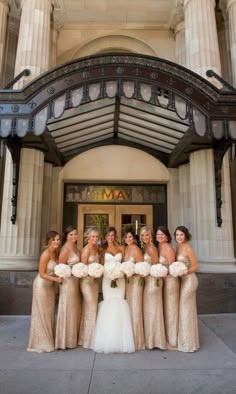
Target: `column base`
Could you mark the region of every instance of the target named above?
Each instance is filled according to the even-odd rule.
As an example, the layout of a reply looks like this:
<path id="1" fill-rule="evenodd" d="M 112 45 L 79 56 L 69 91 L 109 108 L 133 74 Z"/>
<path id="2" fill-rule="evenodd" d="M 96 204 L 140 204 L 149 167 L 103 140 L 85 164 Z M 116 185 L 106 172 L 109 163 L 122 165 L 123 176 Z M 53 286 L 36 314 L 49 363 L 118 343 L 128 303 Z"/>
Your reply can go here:
<path id="1" fill-rule="evenodd" d="M 236 260 L 234 259 L 226 260 L 210 259 L 212 260 L 203 261 L 199 261 L 199 273 L 211 273 L 215 274 L 228 273 L 236 273 Z"/>
<path id="2" fill-rule="evenodd" d="M 15 256 L 9 257 L 0 256 L 0 271 L 37 271 L 38 269 L 39 261 L 39 257 L 30 257 L 26 256 L 16 257 Z"/>

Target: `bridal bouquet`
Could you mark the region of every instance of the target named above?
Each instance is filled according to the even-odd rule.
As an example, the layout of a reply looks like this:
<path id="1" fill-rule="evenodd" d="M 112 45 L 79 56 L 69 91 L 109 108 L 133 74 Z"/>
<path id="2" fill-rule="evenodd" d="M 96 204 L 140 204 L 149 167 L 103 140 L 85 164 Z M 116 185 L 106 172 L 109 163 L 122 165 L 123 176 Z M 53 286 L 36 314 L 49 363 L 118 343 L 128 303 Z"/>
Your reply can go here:
<path id="1" fill-rule="evenodd" d="M 167 276 L 168 272 L 168 270 L 164 265 L 160 264 L 153 264 L 151 267 L 150 271 L 150 275 L 155 278 L 156 278 L 156 285 L 159 286 L 159 278 L 162 278 Z"/>
<path id="2" fill-rule="evenodd" d="M 121 270 L 126 276 L 128 278 L 132 277 L 135 273 L 135 264 L 131 261 L 126 261 L 121 264 Z"/>
<path id="3" fill-rule="evenodd" d="M 94 263 L 89 264 L 88 269 L 88 275 L 94 278 L 99 278 L 103 275 L 104 269 L 102 265 L 98 263 L 94 262 Z"/>
<path id="4" fill-rule="evenodd" d="M 73 265 L 72 270 L 72 275 L 78 278 L 83 278 L 87 276 L 88 276 L 88 266 L 86 264 L 79 262 L 81 263 L 77 263 Z"/>
<path id="5" fill-rule="evenodd" d="M 57 264 L 54 269 L 54 271 L 55 275 L 61 278 L 67 279 L 68 278 L 71 276 L 71 267 L 70 269 L 69 265 L 65 264 Z"/>
<path id="6" fill-rule="evenodd" d="M 140 275 L 139 281 L 139 285 L 143 285 L 144 283 L 144 277 L 148 276 L 150 273 L 150 264 L 144 261 L 145 262 L 139 262 L 135 264 L 135 274 Z"/>
<path id="7" fill-rule="evenodd" d="M 179 261 L 178 261 L 171 263 L 169 266 L 169 272 L 171 276 L 176 277 L 184 275 L 188 273 L 188 269 L 184 263 Z"/>
<path id="8" fill-rule="evenodd" d="M 114 261 L 116 260 L 105 263 L 104 268 L 104 276 L 109 279 L 111 280 L 111 282 L 110 286 L 113 288 L 117 287 L 117 285 L 116 280 L 123 277 L 124 275 L 124 274 L 121 270 L 121 263 L 118 261 Z"/>

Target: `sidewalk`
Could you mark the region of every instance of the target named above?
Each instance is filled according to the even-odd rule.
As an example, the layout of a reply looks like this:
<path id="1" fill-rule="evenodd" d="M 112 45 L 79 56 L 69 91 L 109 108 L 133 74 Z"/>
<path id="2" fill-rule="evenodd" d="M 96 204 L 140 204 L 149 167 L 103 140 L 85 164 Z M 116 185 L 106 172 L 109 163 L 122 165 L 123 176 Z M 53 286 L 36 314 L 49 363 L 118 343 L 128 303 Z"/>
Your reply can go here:
<path id="1" fill-rule="evenodd" d="M 0 394 L 127 394 L 173 394 L 177 393 L 184 394 L 236 394 L 236 314 L 222 314 L 220 315 L 199 315 L 200 340 L 201 348 L 199 352 L 192 354 L 157 350 L 147 351 L 140 351 L 130 355 L 122 354 L 102 355 L 80 348 L 71 350 L 54 352 L 49 354 L 34 354 L 26 351 L 29 327 L 30 316 L 0 316 Z"/>

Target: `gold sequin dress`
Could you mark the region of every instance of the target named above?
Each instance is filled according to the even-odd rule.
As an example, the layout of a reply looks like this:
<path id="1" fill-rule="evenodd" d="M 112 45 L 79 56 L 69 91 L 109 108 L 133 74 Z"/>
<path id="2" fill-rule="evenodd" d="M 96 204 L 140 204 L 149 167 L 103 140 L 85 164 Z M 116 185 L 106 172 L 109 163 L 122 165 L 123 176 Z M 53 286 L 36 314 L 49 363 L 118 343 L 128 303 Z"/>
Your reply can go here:
<path id="1" fill-rule="evenodd" d="M 56 330 L 55 348 L 58 349 L 74 348 L 78 346 L 78 340 L 80 323 L 81 313 L 81 297 L 79 287 L 79 279 L 73 276 L 69 278 L 65 279 L 60 287 L 57 321 Z M 73 252 L 69 258 L 67 264 L 72 268 L 73 265 L 79 262 L 79 258 L 77 254 Z"/>
<path id="2" fill-rule="evenodd" d="M 197 312 L 196 301 L 196 292 L 198 285 L 198 281 L 197 277 L 195 273 L 189 273 L 191 274 L 184 275 L 180 278 L 181 282 L 180 289 L 179 318 L 178 346 L 178 351 L 188 352 L 192 352 L 197 351 L 200 347 L 199 343 L 198 324 Z M 177 255 L 177 260 L 183 262 L 188 268 L 192 267 L 190 261 L 185 257 L 181 255 Z"/>
<path id="3" fill-rule="evenodd" d="M 163 288 L 163 279 L 157 279 L 150 276 L 145 277 L 145 282 L 143 298 L 143 304 L 144 326 L 145 342 L 146 348 L 151 349 L 155 348 L 166 349 L 166 339 L 164 322 L 163 307 L 163 298 L 162 294 Z M 143 259 L 151 265 L 152 265 L 152 261 L 150 256 L 146 252 Z"/>
<path id="4" fill-rule="evenodd" d="M 177 348 L 178 333 L 179 311 L 179 294 L 180 288 L 179 283 L 179 279 L 168 275 L 164 279 L 163 295 L 164 313 L 165 330 L 167 343 L 167 348 L 171 350 L 171 349 L 176 350 Z M 168 268 L 169 264 L 168 260 L 163 256 L 159 256 L 159 262 L 164 265 Z"/>
<path id="5" fill-rule="evenodd" d="M 27 350 L 40 353 L 45 352 L 50 352 L 54 351 L 54 333 L 55 327 L 54 323 L 55 305 L 55 282 L 45 279 L 41 278 L 39 274 L 38 274 L 33 283 L 33 293 L 32 306 L 31 319 L 30 332 L 28 346 Z M 49 260 L 47 265 L 46 272 L 49 275 L 54 275 L 54 269 L 56 262 Z"/>
<path id="6" fill-rule="evenodd" d="M 131 318 L 133 330 L 135 347 L 136 350 L 140 350 L 145 349 L 144 329 L 143 316 L 143 292 L 144 286 L 139 284 L 140 275 L 133 275 L 129 280 L 126 286 L 126 296 L 130 311 Z M 131 262 L 132 260 L 130 257 L 129 259 Z"/>
<path id="7" fill-rule="evenodd" d="M 80 279 L 80 284 L 81 292 L 83 297 L 82 306 L 82 312 L 80 328 L 79 339 L 79 345 L 85 348 L 90 349 L 92 348 L 92 343 L 93 333 L 96 321 L 98 308 L 99 283 L 99 279 L 95 279 L 90 276 Z M 88 264 L 94 263 L 99 261 L 99 257 L 97 253 L 97 255 L 90 255 L 88 259 Z"/>

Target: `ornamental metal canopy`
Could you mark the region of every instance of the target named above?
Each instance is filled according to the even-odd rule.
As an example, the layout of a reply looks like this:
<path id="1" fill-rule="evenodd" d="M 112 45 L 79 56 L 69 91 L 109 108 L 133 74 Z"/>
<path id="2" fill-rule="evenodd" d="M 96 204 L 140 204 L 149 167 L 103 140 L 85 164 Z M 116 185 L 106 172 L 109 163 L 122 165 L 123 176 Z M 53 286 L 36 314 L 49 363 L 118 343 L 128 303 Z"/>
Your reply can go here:
<path id="1" fill-rule="evenodd" d="M 132 146 L 150 153 L 169 167 L 175 167 L 188 161 L 190 153 L 196 150 L 212 147 L 215 151 L 215 166 L 221 167 L 222 155 L 236 139 L 236 91 L 218 76 L 218 78 L 225 86 L 220 90 L 203 78 L 187 69 L 176 64 L 159 58 L 141 55 L 115 53 L 74 60 L 51 70 L 35 79 L 21 90 L 0 89 L 0 137 L 5 140 L 16 163 L 19 158 L 19 148 L 28 147 L 45 150 L 45 161 L 62 166 L 73 157 L 84 151 L 98 146 L 112 144 Z"/>

